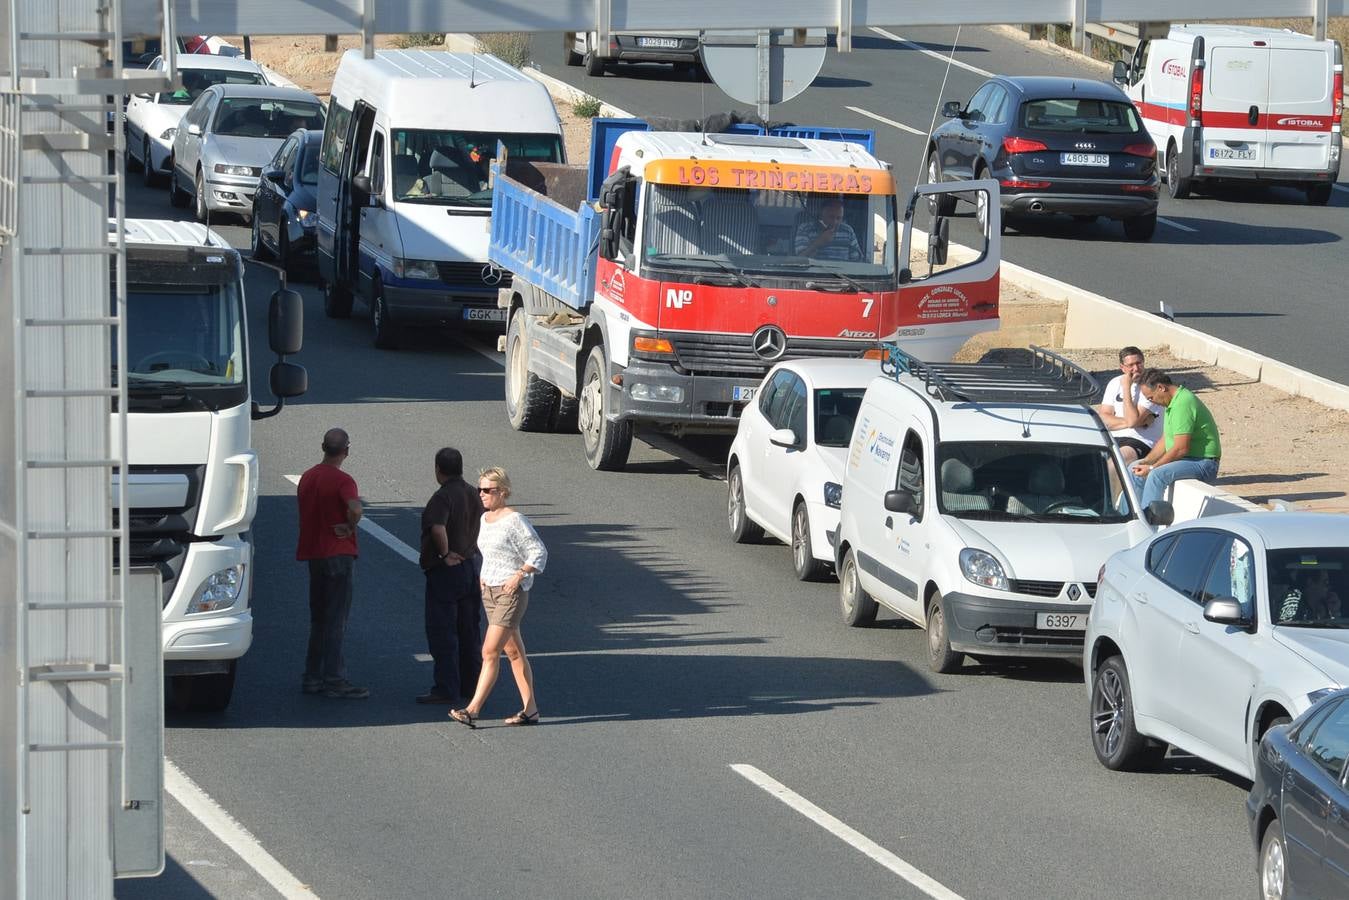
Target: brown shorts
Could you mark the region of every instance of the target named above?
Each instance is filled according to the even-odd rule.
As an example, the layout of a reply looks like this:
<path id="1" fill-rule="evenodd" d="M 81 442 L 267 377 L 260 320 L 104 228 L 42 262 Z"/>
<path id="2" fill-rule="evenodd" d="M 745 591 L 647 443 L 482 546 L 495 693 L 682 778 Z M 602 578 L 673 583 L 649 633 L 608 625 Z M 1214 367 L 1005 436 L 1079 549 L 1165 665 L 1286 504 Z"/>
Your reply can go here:
<path id="1" fill-rule="evenodd" d="M 529 591 L 510 592 L 503 586 L 495 586 L 487 585 L 483 593 L 483 602 L 489 624 L 507 628 L 518 628 L 527 608 Z"/>

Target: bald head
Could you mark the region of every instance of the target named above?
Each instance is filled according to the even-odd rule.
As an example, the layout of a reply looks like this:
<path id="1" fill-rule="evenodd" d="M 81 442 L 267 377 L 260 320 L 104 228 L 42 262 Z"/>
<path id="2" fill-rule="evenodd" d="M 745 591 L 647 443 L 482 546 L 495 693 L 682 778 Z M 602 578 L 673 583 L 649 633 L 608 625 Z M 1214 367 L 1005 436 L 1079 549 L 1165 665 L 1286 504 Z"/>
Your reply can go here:
<path id="1" fill-rule="evenodd" d="M 347 432 L 340 428 L 333 428 L 325 432 L 322 443 L 322 448 L 326 461 L 346 456 L 349 448 L 349 437 Z"/>

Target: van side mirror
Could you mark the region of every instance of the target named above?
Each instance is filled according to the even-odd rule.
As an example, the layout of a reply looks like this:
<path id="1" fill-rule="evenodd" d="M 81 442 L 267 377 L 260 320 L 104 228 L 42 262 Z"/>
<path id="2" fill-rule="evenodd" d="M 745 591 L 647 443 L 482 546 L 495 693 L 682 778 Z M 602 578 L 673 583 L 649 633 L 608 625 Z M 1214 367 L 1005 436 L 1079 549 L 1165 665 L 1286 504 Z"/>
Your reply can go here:
<path id="1" fill-rule="evenodd" d="M 283 399 L 300 396 L 307 391 L 307 372 L 305 368 L 296 364 L 285 362 L 276 362 L 270 370 L 270 388 L 274 396 Z"/>
<path id="2" fill-rule="evenodd" d="M 1242 627 L 1248 627 L 1252 622 L 1243 614 L 1240 604 L 1234 597 L 1220 597 L 1209 600 L 1205 605 L 1203 615 L 1206 620 L 1218 624 Z"/>
<path id="3" fill-rule="evenodd" d="M 270 168 L 262 171 L 262 177 L 268 181 L 279 186 L 284 184 L 286 174 L 282 169 L 276 168 Z"/>
<path id="4" fill-rule="evenodd" d="M 1124 85 L 1128 82 L 1129 74 L 1129 67 L 1125 60 L 1119 59 L 1113 63 L 1112 78 L 1116 84 Z"/>
<path id="5" fill-rule="evenodd" d="M 912 514 L 916 512 L 917 505 L 915 496 L 910 491 L 892 490 L 885 493 L 883 500 L 886 511 L 903 514 Z"/>
<path id="6" fill-rule="evenodd" d="M 364 206 L 368 205 L 372 190 L 372 185 L 369 176 L 365 174 L 358 174 L 352 178 L 351 185 L 354 197 L 358 205 Z"/>
<path id="7" fill-rule="evenodd" d="M 269 344 L 272 351 L 281 356 L 297 353 L 301 350 L 303 339 L 303 301 L 301 296 L 296 290 L 282 289 L 273 293 L 269 307 Z"/>
<path id="8" fill-rule="evenodd" d="M 962 116 L 962 105 L 960 101 L 952 100 L 946 102 L 943 106 L 942 111 L 942 115 L 947 118 L 957 118 Z"/>
<path id="9" fill-rule="evenodd" d="M 949 219 L 940 216 L 935 219 L 934 226 L 928 236 L 928 262 L 931 267 L 946 265 L 949 246 Z"/>
<path id="10" fill-rule="evenodd" d="M 1154 526 L 1170 526 L 1174 520 L 1174 509 L 1171 503 L 1163 500 L 1157 500 L 1149 504 L 1144 511 L 1144 518 L 1147 523 Z"/>

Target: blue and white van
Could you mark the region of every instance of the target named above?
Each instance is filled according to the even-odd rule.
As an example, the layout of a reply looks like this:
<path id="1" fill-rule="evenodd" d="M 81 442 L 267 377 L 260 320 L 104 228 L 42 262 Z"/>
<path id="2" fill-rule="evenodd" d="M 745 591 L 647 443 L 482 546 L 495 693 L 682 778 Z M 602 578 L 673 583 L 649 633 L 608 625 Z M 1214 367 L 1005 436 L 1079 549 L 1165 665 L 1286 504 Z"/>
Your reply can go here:
<path id="1" fill-rule="evenodd" d="M 376 347 L 393 348 L 404 327 L 444 325 L 504 328 L 504 311 L 497 307 L 497 290 L 508 284 L 509 275 L 490 265 L 487 258 L 491 204 L 488 165 L 501 141 L 512 158 L 537 162 L 565 162 L 561 123 L 545 87 L 492 55 L 432 51 L 380 50 L 369 60 L 353 49 L 344 54 L 334 80 L 321 153 L 318 192 L 317 261 L 329 317 L 347 318 L 357 297 L 370 307 Z"/>

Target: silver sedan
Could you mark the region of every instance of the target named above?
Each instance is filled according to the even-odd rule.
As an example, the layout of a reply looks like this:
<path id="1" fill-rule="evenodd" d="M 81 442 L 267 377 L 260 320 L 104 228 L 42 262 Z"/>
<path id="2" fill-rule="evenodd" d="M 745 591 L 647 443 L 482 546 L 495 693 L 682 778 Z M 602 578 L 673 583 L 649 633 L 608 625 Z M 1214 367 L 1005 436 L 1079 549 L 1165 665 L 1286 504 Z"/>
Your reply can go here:
<path id="1" fill-rule="evenodd" d="M 249 219 L 261 171 L 287 136 L 297 129 L 323 129 L 325 112 L 317 96 L 299 89 L 259 85 L 215 85 L 203 91 L 184 116 L 173 141 L 169 201 L 180 209 L 193 200 L 197 219 L 205 222 L 212 213 L 229 212 Z"/>

